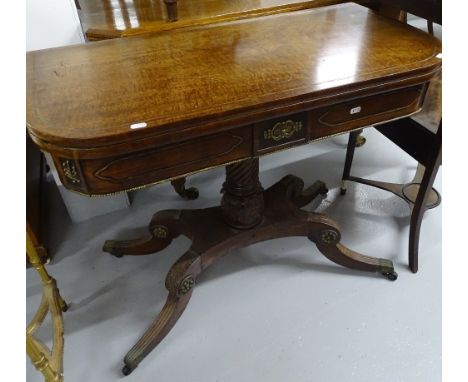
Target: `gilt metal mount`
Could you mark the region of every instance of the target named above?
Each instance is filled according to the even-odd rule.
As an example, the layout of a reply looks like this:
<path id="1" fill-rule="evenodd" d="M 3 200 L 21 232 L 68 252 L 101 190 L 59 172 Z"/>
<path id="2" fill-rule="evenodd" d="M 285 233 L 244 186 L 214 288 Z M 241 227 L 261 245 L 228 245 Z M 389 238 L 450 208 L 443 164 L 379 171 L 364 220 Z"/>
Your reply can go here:
<path id="1" fill-rule="evenodd" d="M 264 132 L 264 139 L 271 139 L 275 141 L 278 141 L 289 138 L 295 133 L 300 131 L 302 128 L 302 122 L 295 122 L 291 120 L 286 120 L 288 121 L 279 122 L 274 125 L 272 129 L 269 129 Z"/>

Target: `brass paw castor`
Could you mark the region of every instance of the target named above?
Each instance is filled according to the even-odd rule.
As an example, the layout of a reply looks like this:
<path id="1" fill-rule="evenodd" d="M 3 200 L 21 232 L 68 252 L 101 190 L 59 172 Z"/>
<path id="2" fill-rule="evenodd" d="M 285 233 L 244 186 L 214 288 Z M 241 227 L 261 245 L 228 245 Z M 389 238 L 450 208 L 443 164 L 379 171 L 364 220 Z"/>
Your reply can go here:
<path id="1" fill-rule="evenodd" d="M 194 200 L 198 198 L 199 194 L 199 192 L 197 188 L 193 187 L 190 187 L 186 189 L 185 193 L 185 197 L 190 200 Z"/>
<path id="2" fill-rule="evenodd" d="M 398 274 L 394 271 L 390 271 L 392 272 L 383 272 L 382 275 L 388 279 L 388 280 L 393 281 L 397 280 L 398 276 Z"/>
<path id="3" fill-rule="evenodd" d="M 124 376 L 128 376 L 129 375 L 133 372 L 134 368 L 132 368 L 127 365 L 126 365 L 122 368 L 122 372 Z"/>

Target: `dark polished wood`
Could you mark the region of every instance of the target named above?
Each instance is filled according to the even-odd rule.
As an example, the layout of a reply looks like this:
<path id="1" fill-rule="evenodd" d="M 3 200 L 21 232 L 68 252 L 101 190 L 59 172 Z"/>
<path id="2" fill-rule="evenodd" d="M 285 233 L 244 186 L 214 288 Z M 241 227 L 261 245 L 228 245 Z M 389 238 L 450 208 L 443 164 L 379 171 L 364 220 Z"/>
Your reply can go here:
<path id="1" fill-rule="evenodd" d="M 371 0 L 367 3 L 373 8 L 379 11 L 390 8 L 395 10 L 413 14 L 432 22 L 442 25 L 442 0 Z M 400 21 L 406 22 L 406 19 Z"/>
<path id="2" fill-rule="evenodd" d="M 123 37 L 166 30 L 172 30 L 199 25 L 208 25 L 212 23 L 255 17 L 276 13 L 286 12 L 312 8 L 345 2 L 344 0 L 314 0 L 304 1 L 264 0 L 260 2 L 256 0 L 227 1 L 217 0 L 196 0 L 196 4 L 190 0 L 185 0 L 181 3 L 183 22 L 173 23 L 167 26 L 167 21 L 174 21 L 178 20 L 179 6 L 177 0 L 164 0 L 166 7 L 166 16 L 160 1 L 150 0 L 140 0 L 129 2 L 113 2 L 97 0 L 80 0 L 83 4 L 83 10 L 79 1 L 75 0 L 76 5 L 79 12 L 83 28 L 88 41 L 98 41 L 111 38 Z M 197 199 L 199 190 L 193 187 L 185 188 L 186 179 L 183 177 L 171 182 L 176 192 L 185 199 Z M 105 19 L 105 26 L 101 23 Z"/>
<path id="3" fill-rule="evenodd" d="M 138 38 L 111 40 L 93 44 L 27 53 L 27 127 L 34 141 L 44 150 L 52 154 L 62 182 L 69 188 L 84 194 L 107 194 L 183 176 L 194 172 L 301 144 L 317 139 L 411 114 L 420 109 L 428 82 L 440 68 L 440 41 L 424 33 L 409 29 L 395 21 L 380 17 L 357 5 L 341 5 L 313 10 L 285 14 L 206 28 Z M 368 51 L 364 56 L 363 43 Z"/>
<path id="4" fill-rule="evenodd" d="M 35 248 L 35 251 L 43 263 L 49 262 L 50 258 L 46 248 L 44 223 L 46 218 L 47 208 L 46 200 L 44 192 L 46 175 L 47 170 L 44 157 L 37 146 L 33 143 L 27 134 L 26 141 L 26 218 L 28 235 Z"/>
<path id="5" fill-rule="evenodd" d="M 412 182 L 401 184 L 371 180 L 353 176 L 350 173 L 355 147 L 358 137 L 356 133 L 351 133 L 349 138 L 342 181 L 341 195 L 346 194 L 346 181 L 353 181 L 382 189 L 393 193 L 407 202 L 411 211 L 408 259 L 410 269 L 415 273 L 418 271 L 419 255 L 419 237 L 423 217 L 426 210 L 438 206 L 442 200 L 440 194 L 432 187 L 442 160 L 442 74 L 438 73 L 428 87 L 427 93 L 421 112 L 411 117 L 389 122 L 376 127 L 376 129 L 418 162 L 418 172 Z M 371 7 L 381 13 L 407 23 L 406 13 L 410 12 L 416 15 L 428 19 L 428 32 L 433 36 L 432 21 L 441 24 L 442 20 L 442 0 L 413 0 L 409 1 L 391 0 L 372 1 Z M 403 18 L 395 16 L 397 12 L 403 13 Z M 421 168 L 423 174 L 417 174 Z"/>
<path id="6" fill-rule="evenodd" d="M 117 2 L 108 0 L 79 0 L 80 6 L 80 17 L 86 37 L 89 41 L 94 41 L 145 34 L 151 32 L 164 31 L 230 21 L 280 13 L 289 12 L 342 3 L 345 0 L 237 0 L 233 1 L 213 0 L 163 0 L 141 0 L 121 1 Z"/>
<path id="7" fill-rule="evenodd" d="M 169 180 L 217 166 L 227 166 L 221 206 L 198 210 L 170 210 L 157 213 L 150 224 L 148 235 L 135 241 L 107 241 L 103 249 L 117 256 L 150 254 L 166 247 L 181 233 L 193 241 L 190 250 L 175 263 L 165 280 L 169 295 L 165 306 L 150 328 L 125 358 L 124 374 L 130 373 L 173 327 L 190 299 L 197 276 L 217 259 L 235 248 L 278 237 L 307 236 L 314 242 L 321 253 L 337 264 L 362 271 L 383 273 L 390 280 L 397 279 L 391 261 L 361 255 L 343 246 L 338 225 L 326 215 L 302 211 L 300 207 L 327 190 L 322 182 L 303 192 L 302 180 L 290 175 L 264 192 L 258 178 L 258 157 L 327 137 L 410 115 L 421 110 L 428 84 L 441 68 L 440 41 L 354 3 L 199 28 L 44 51 L 28 53 L 27 119 L 28 129 L 35 142 L 54 157 L 64 186 L 86 194 L 104 194 Z"/>
<path id="8" fill-rule="evenodd" d="M 316 183 L 304 191 L 304 184 L 301 179 L 291 175 L 285 177 L 263 193 L 258 177 L 258 159 L 244 161 L 226 167 L 226 181 L 223 187 L 224 196 L 220 207 L 179 211 L 169 210 L 156 213 L 149 225 L 154 244 L 159 243 L 161 249 L 165 248 L 170 242 L 181 234 L 186 236 L 192 240 L 191 248 L 171 267 L 166 279 L 166 287 L 169 293 L 165 304 L 159 315 L 125 357 L 124 375 L 130 374 L 138 365 L 162 340 L 175 324 L 183 312 L 189 301 L 198 276 L 219 258 L 231 253 L 235 249 L 279 237 L 304 236 L 309 238 L 323 255 L 337 264 L 356 270 L 380 273 L 392 281 L 397 278 L 392 262 L 388 260 L 364 256 L 349 249 L 340 242 L 341 235 L 338 224 L 326 215 L 299 209 L 308 204 L 319 195 L 328 193 L 326 187 L 321 181 Z M 126 250 L 125 254 L 138 255 L 124 242 L 109 241 L 105 244 L 104 250 L 119 256 Z M 228 194 L 229 202 L 225 202 Z M 150 249 L 148 253 L 155 252 Z"/>
<path id="9" fill-rule="evenodd" d="M 423 216 L 426 210 L 439 206 L 441 199 L 439 193 L 432 187 L 442 160 L 442 125 L 441 121 L 436 135 L 409 118 L 388 123 L 376 128 L 414 158 L 423 158 L 417 162 L 424 164 L 425 169 L 421 180 L 403 184 L 385 182 L 367 179 L 350 175 L 351 167 L 358 133 L 352 132 L 349 138 L 343 175 L 343 182 L 341 190 L 343 196 L 346 192 L 346 182 L 351 181 L 371 186 L 391 192 L 407 202 L 411 211 L 408 259 L 410 268 L 415 274 L 418 270 L 419 238 Z M 417 141 L 414 137 L 422 138 Z"/>

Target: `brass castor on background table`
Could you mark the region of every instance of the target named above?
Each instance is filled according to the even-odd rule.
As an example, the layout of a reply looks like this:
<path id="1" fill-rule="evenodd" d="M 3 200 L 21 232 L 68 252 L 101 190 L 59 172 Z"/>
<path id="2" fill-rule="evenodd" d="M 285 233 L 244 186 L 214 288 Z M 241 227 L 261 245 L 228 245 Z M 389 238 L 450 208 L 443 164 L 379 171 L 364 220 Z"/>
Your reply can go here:
<path id="1" fill-rule="evenodd" d="M 392 281 L 396 281 L 398 277 L 398 274 L 394 271 L 390 272 L 384 272 L 381 274 L 389 280 Z"/>
<path id="2" fill-rule="evenodd" d="M 199 194 L 199 192 L 197 188 L 193 187 L 185 188 L 186 179 L 187 178 L 183 177 L 171 181 L 171 184 L 178 195 L 179 195 L 183 198 L 190 200 L 194 200 L 198 198 Z"/>
<path id="3" fill-rule="evenodd" d="M 107 241 L 104 245 L 104 250 L 116 256 L 149 254 L 166 248 L 178 235 L 185 235 L 193 241 L 187 252 L 174 263 L 167 275 L 165 285 L 169 292 L 165 305 L 156 319 L 125 357 L 122 372 L 128 376 L 138 365 L 164 338 L 181 316 L 191 297 L 198 276 L 219 258 L 241 247 L 280 237 L 304 236 L 309 238 L 323 255 L 337 264 L 353 269 L 381 274 L 393 282 L 397 276 L 391 261 L 362 255 L 349 249 L 340 242 L 341 234 L 337 223 L 324 214 L 307 211 L 300 209 L 318 196 L 326 194 L 328 190 L 323 182 L 318 181 L 304 191 L 304 182 L 296 176 L 288 175 L 265 191 L 260 184 L 258 174 L 258 159 L 249 159 L 226 167 L 226 180 L 223 186 L 223 197 L 220 206 L 202 209 L 184 210 L 165 210 L 155 214 L 149 226 L 149 234 L 143 238 L 127 241 Z"/>

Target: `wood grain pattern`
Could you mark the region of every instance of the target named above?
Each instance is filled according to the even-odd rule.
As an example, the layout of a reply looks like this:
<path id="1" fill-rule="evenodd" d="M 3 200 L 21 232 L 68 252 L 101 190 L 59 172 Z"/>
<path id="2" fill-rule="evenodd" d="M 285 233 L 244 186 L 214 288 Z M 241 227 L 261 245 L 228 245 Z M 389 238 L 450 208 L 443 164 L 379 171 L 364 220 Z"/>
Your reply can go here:
<path id="1" fill-rule="evenodd" d="M 368 126 L 401 117 L 403 115 L 409 115 L 420 110 L 422 106 L 427 86 L 421 85 L 406 89 L 362 98 L 328 107 L 317 109 L 311 112 L 311 120 L 316 122 L 311 130 L 311 139 L 320 138 L 329 135 L 345 132 L 360 127 Z"/>
<path id="2" fill-rule="evenodd" d="M 295 11 L 345 2 L 342 0 L 237 0 L 233 1 L 213 0 L 181 0 L 176 2 L 178 17 L 177 22 L 169 22 L 167 7 L 162 0 L 130 0 L 117 2 L 108 0 L 80 0 L 81 11 L 80 16 L 87 40 L 93 41 L 144 34 L 150 32 L 167 31 L 182 28 L 255 17 L 271 14 Z"/>
<path id="3" fill-rule="evenodd" d="M 354 3 L 321 8 L 162 34 L 107 41 L 92 44 L 29 53 L 27 59 L 27 124 L 31 137 L 45 151 L 50 152 L 59 163 L 59 175 L 70 188 L 88 194 L 102 194 L 125 190 L 195 172 L 319 138 L 409 115 L 420 109 L 426 85 L 441 68 L 440 41 L 420 31 L 379 15 Z M 237 134 L 240 128 L 246 141 L 236 155 L 209 155 L 215 134 Z M 287 116 L 298 118 L 298 114 L 308 116 L 300 120 L 305 129 L 289 141 L 269 139 L 276 134 L 273 123 Z M 349 102 L 366 106 L 364 117 L 351 115 L 349 121 L 343 120 Z M 340 113 L 341 125 L 329 127 L 320 122 L 331 113 Z M 164 152 L 183 159 L 184 165 L 176 168 L 162 158 Z M 73 163 L 80 186 L 69 177 L 73 169 L 64 167 L 62 163 Z M 113 162 L 113 181 L 101 170 Z M 191 154 L 183 145 L 196 144 L 198 148 Z M 143 161 L 137 158 L 146 158 L 149 170 L 142 170 Z M 282 125 L 280 134 L 288 135 L 286 125 Z"/>
<path id="4" fill-rule="evenodd" d="M 250 130 L 245 127 L 235 129 L 231 132 L 210 135 L 205 138 L 192 140 L 182 143 L 126 155 L 94 160 L 84 160 L 80 161 L 82 171 L 87 174 L 86 179 L 87 193 L 95 194 L 117 192 L 123 189 L 128 189 L 190 173 L 199 169 L 209 163 L 213 166 L 250 157 L 251 153 L 251 143 Z"/>
<path id="5" fill-rule="evenodd" d="M 100 42 L 95 44 L 32 52 L 28 53 L 27 120 L 31 133 L 43 140 L 63 146 L 91 147 L 162 132 L 195 122 L 199 118 L 209 119 L 253 110 L 280 102 L 295 103 L 320 99 L 329 90 L 336 92 L 359 88 L 374 80 L 383 83 L 399 78 L 399 87 L 405 78 L 414 78 L 417 72 L 428 74 L 439 68 L 441 61 L 435 57 L 440 51 L 440 42 L 433 37 L 373 14 L 365 8 L 355 5 L 342 5 L 203 28 L 198 30 L 178 31 L 168 34 Z M 132 131 L 130 125 L 145 121 L 149 127 Z"/>

